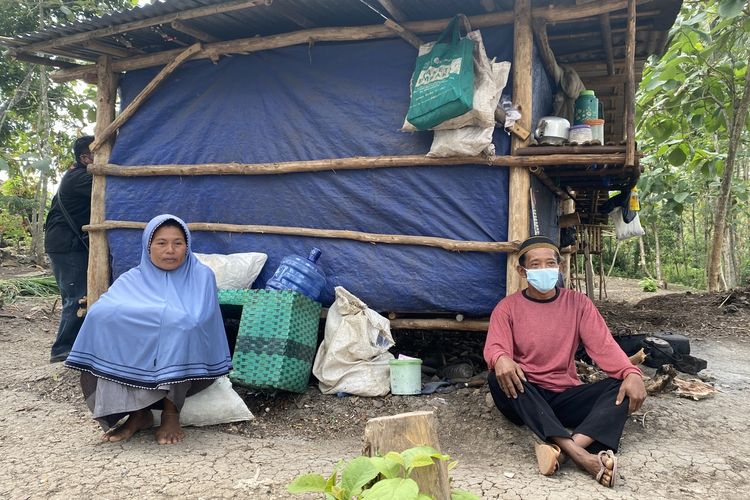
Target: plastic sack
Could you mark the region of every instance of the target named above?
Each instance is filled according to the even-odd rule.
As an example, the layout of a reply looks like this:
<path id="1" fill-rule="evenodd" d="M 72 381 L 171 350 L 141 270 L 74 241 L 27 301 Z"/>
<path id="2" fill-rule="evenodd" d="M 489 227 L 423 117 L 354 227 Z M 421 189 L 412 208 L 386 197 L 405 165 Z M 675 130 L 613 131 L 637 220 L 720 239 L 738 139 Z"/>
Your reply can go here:
<path id="1" fill-rule="evenodd" d="M 636 214 L 630 222 L 625 222 L 623 215 L 622 208 L 620 207 L 615 207 L 609 214 L 613 221 L 617 240 L 622 241 L 634 237 L 640 237 L 646 234 L 641 225 L 638 214 Z"/>
<path id="2" fill-rule="evenodd" d="M 485 128 L 475 127 L 465 127 L 453 130 L 436 130 L 430 150 L 426 156 L 433 157 L 477 156 L 483 154 L 486 156 L 494 156 L 495 152 L 495 148 L 492 139 L 494 130 L 494 126 Z"/>
<path id="3" fill-rule="evenodd" d="M 445 121 L 465 113 L 471 109 L 474 97 L 474 75 L 473 54 L 475 42 L 467 37 L 461 37 L 461 26 L 470 31 L 467 18 L 459 13 L 449 24 L 434 43 L 425 44 L 420 47 L 411 81 L 411 95 L 407 118 L 408 122 L 417 130 L 427 130 Z"/>
<path id="4" fill-rule="evenodd" d="M 217 379 L 210 386 L 196 394 L 186 398 L 180 414 L 180 425 L 185 426 L 203 426 L 253 420 L 254 417 L 240 396 L 233 390 L 232 385 L 228 378 L 224 376 Z M 153 410 L 154 418 L 154 426 L 159 426 L 161 421 L 161 410 Z"/>
<path id="5" fill-rule="evenodd" d="M 395 344 L 390 332 L 390 321 L 368 307 L 365 303 L 342 287 L 335 287 L 336 299 L 328 311 L 325 327 L 324 339 L 319 347 L 313 366 L 313 374 L 318 378 L 320 391 L 325 394 L 334 394 L 341 392 L 361 396 L 384 396 L 390 391 L 390 376 L 389 361 L 395 357 L 387 350 Z"/>
<path id="6" fill-rule="evenodd" d="M 219 254 L 208 254 L 194 253 L 197 258 L 214 272 L 216 279 L 218 288 L 223 289 L 233 289 L 250 288 L 261 271 L 267 259 L 267 255 L 263 253 L 247 252 L 249 253 Z"/>

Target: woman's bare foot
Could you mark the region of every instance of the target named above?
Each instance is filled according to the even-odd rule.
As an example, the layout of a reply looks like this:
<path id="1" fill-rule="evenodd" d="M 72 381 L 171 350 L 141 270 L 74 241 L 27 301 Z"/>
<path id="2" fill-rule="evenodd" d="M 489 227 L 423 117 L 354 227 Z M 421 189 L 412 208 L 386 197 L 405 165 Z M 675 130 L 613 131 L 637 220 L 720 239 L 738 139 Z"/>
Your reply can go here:
<path id="1" fill-rule="evenodd" d="M 161 424 L 155 433 L 155 437 L 158 444 L 174 444 L 178 443 L 184 439 L 185 434 L 180 425 L 179 414 L 176 407 L 172 402 L 165 398 L 164 401 L 164 408 L 161 417 Z"/>
<path id="2" fill-rule="evenodd" d="M 149 409 L 142 409 L 131 413 L 123 425 L 109 429 L 102 437 L 102 441 L 113 442 L 118 442 L 126 440 L 132 437 L 138 431 L 147 429 L 153 426 L 153 415 Z"/>

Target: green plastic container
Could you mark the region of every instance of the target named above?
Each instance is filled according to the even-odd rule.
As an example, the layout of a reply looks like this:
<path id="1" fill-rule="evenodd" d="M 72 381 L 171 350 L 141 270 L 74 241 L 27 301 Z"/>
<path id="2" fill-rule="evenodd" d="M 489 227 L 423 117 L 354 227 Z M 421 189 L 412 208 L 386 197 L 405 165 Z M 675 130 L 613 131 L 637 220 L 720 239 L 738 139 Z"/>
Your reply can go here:
<path id="1" fill-rule="evenodd" d="M 574 125 L 578 125 L 585 124 L 586 120 L 598 119 L 599 107 L 599 102 L 593 90 L 582 90 L 575 103 L 574 120 Z"/>
<path id="2" fill-rule="evenodd" d="M 261 391 L 281 390 L 302 393 L 306 391 L 316 351 L 321 304 L 297 292 L 286 290 L 219 290 L 219 304 L 243 305 L 237 339 L 232 360 L 233 369 L 228 376 L 233 383 Z"/>
<path id="3" fill-rule="evenodd" d="M 390 371 L 391 393 L 394 395 L 410 395 L 421 394 L 421 367 L 422 361 L 419 359 L 403 359 L 401 360 L 395 359 L 389 361 Z"/>

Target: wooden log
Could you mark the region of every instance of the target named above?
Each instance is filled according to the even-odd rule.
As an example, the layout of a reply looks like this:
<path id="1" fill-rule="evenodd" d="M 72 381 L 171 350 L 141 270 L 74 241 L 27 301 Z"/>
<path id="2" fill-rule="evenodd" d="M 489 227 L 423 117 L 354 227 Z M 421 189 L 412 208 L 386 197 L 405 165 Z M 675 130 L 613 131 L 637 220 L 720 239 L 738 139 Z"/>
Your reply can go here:
<path id="1" fill-rule="evenodd" d="M 188 224 L 189 230 L 194 231 L 271 234 L 350 240 L 376 244 L 397 244 L 433 247 L 455 252 L 491 252 L 501 253 L 516 252 L 519 242 L 468 241 L 437 237 L 372 233 L 357 231 L 262 225 L 240 225 L 234 224 L 194 222 Z M 84 226 L 84 230 L 94 234 L 113 229 L 143 229 L 147 226 L 145 222 L 108 220 Z"/>
<path id="2" fill-rule="evenodd" d="M 555 168 L 568 165 L 609 164 L 624 164 L 624 153 L 610 153 L 608 154 L 556 154 L 533 156 L 501 156 L 490 159 L 479 157 L 432 158 L 420 155 L 361 157 L 254 164 L 220 163 L 191 165 L 179 164 L 132 166 L 122 166 L 115 164 L 96 164 L 89 166 L 89 171 L 97 174 L 122 177 L 161 176 L 232 175 L 262 175 L 325 171 L 358 170 L 405 167 L 424 167 L 448 165 L 455 166 L 474 165 L 492 167 L 521 167 L 544 166 Z"/>
<path id="3" fill-rule="evenodd" d="M 406 15 L 390 0 L 378 0 L 378 2 L 388 13 L 394 20 L 400 23 L 406 22 L 408 19 Z"/>
<path id="4" fill-rule="evenodd" d="M 10 51 L 10 55 L 19 61 L 65 69 L 71 69 L 80 68 L 84 66 L 69 61 L 58 59 L 51 59 L 27 54 L 20 52 Z"/>
<path id="5" fill-rule="evenodd" d="M 521 110 L 520 125 L 530 131 L 531 125 L 532 99 L 532 69 L 533 31 L 530 0 L 516 0 L 514 8 L 514 18 L 513 101 Z M 509 176 L 508 229 L 508 239 L 522 241 L 529 237 L 530 176 L 528 170 L 512 169 Z M 514 254 L 507 257 L 506 274 L 506 296 L 522 288 L 521 278 L 516 270 L 518 262 L 517 256 Z M 518 149 L 527 145 L 529 140 L 523 141 L 516 136 L 512 136 L 511 149 L 513 156 Z"/>
<path id="6" fill-rule="evenodd" d="M 398 318 L 390 320 L 390 326 L 391 330 L 441 330 L 470 331 L 487 332 L 489 325 L 489 320 L 465 320 L 460 321 L 452 319 L 439 318 L 433 319 L 409 318 Z"/>
<path id="7" fill-rule="evenodd" d="M 28 44 L 20 48 L 25 52 L 44 52 L 51 48 L 68 46 L 97 38 L 102 38 L 117 34 L 170 23 L 176 20 L 186 20 L 260 6 L 265 6 L 271 3 L 266 0 L 235 0 L 215 5 L 211 5 L 148 18 L 107 27 L 60 37 L 45 41 Z M 122 71 L 113 66 L 113 71 Z"/>
<path id="8" fill-rule="evenodd" d="M 604 13 L 599 16 L 602 42 L 606 57 L 608 75 L 614 75 L 615 70 L 614 65 L 614 59 L 612 35 L 609 13 Z"/>
<path id="9" fill-rule="evenodd" d="M 246 53 L 314 42 L 342 42 L 389 38 L 397 35 L 385 25 L 368 25 L 370 26 L 317 28 L 261 37 L 254 37 L 206 44 L 205 49 L 197 58 L 213 58 L 232 53 Z M 569 21 L 627 8 L 627 0 L 597 1 L 582 5 L 549 9 L 543 8 L 533 10 L 535 17 L 551 23 Z M 116 61 L 113 66 L 113 71 L 122 72 L 167 64 L 171 60 L 179 53 L 180 48 Z M 514 23 L 514 12 L 494 12 L 468 17 L 473 29 L 477 29 Z M 448 24 L 450 19 L 416 21 L 401 24 L 405 29 L 417 34 L 441 32 Z M 90 66 L 84 66 L 79 69 L 57 71 L 51 75 L 53 80 L 61 82 L 84 78 L 87 73 L 96 70 Z M 35 48 L 39 44 L 31 44 L 18 49 L 25 51 L 40 50 Z M 55 40 L 60 46 L 69 44 L 63 41 L 71 37 L 63 37 Z M 170 22 L 174 19 L 157 23 Z M 82 34 L 88 35 L 97 31 Z"/>
<path id="10" fill-rule="evenodd" d="M 626 48 L 626 72 L 627 76 L 625 94 L 626 118 L 625 128 L 626 150 L 626 159 L 625 164 L 628 166 L 636 166 L 635 143 L 635 62 L 636 40 L 635 36 L 636 32 L 636 0 L 628 0 L 628 10 Z"/>
<path id="11" fill-rule="evenodd" d="M 110 55 L 119 58 L 125 58 L 134 55 L 132 52 L 124 48 L 109 45 L 96 40 L 88 40 L 81 43 L 81 46 L 103 55 Z"/>
<path id="12" fill-rule="evenodd" d="M 90 149 L 94 151 L 111 138 L 114 134 L 137 110 L 148 98 L 158 86 L 184 62 L 202 49 L 202 44 L 199 42 L 186 49 L 171 62 L 166 66 L 151 80 L 127 106 L 124 111 L 97 136 L 95 141 L 90 145 Z"/>
<path id="13" fill-rule="evenodd" d="M 378 455 L 382 456 L 392 451 L 401 452 L 416 446 L 429 446 L 441 452 L 438 435 L 437 420 L 433 412 L 429 411 L 419 411 L 370 419 L 365 426 L 363 455 L 370 456 Z M 411 477 L 416 481 L 420 488 L 420 492 L 424 492 L 437 500 L 450 500 L 451 496 L 448 476 L 447 463 L 443 461 L 435 461 L 434 465 L 415 468 Z"/>
<path id="14" fill-rule="evenodd" d="M 412 32 L 404 28 L 397 23 L 387 18 L 384 22 L 385 25 L 408 43 L 414 47 L 418 49 L 424 42 Z"/>
<path id="15" fill-rule="evenodd" d="M 558 186 L 547 176 L 542 168 L 537 166 L 529 168 L 530 173 L 534 175 L 537 179 L 551 191 L 557 195 L 561 199 L 568 199 L 571 197 Z"/>
<path id="16" fill-rule="evenodd" d="M 110 275 L 108 242 L 105 231 L 91 234 L 89 240 L 89 256 L 87 282 L 87 303 L 89 308 L 108 289 Z M 111 71 L 111 60 L 109 56 L 102 56 L 98 63 L 97 105 L 95 135 L 100 134 L 114 120 L 117 89 L 119 76 Z M 105 193 L 106 189 L 106 176 L 94 173 L 92 183 L 90 224 L 97 224 L 106 221 Z M 112 148 L 112 141 L 108 140 L 94 153 L 95 162 L 105 163 L 108 161 Z"/>

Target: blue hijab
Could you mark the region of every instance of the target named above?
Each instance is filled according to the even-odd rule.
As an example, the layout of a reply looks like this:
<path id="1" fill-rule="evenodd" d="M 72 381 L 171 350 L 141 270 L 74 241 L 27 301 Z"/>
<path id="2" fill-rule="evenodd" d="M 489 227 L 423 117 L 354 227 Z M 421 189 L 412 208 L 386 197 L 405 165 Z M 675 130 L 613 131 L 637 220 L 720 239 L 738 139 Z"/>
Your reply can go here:
<path id="1" fill-rule="evenodd" d="M 213 272 L 196 258 L 191 250 L 191 236 L 186 224 L 176 216 L 165 214 L 156 217 L 149 222 L 142 236 L 142 252 L 140 264 L 119 277 L 106 293 L 90 308 L 66 362 L 66 366 L 90 372 L 99 377 L 141 388 L 154 389 L 161 385 L 176 383 L 188 380 L 217 378 L 231 371 L 231 359 L 218 301 L 216 281 Z M 159 226 L 170 219 L 179 223 L 186 234 L 187 256 L 179 268 L 169 271 L 161 270 L 152 263 L 149 253 L 151 239 Z"/>

